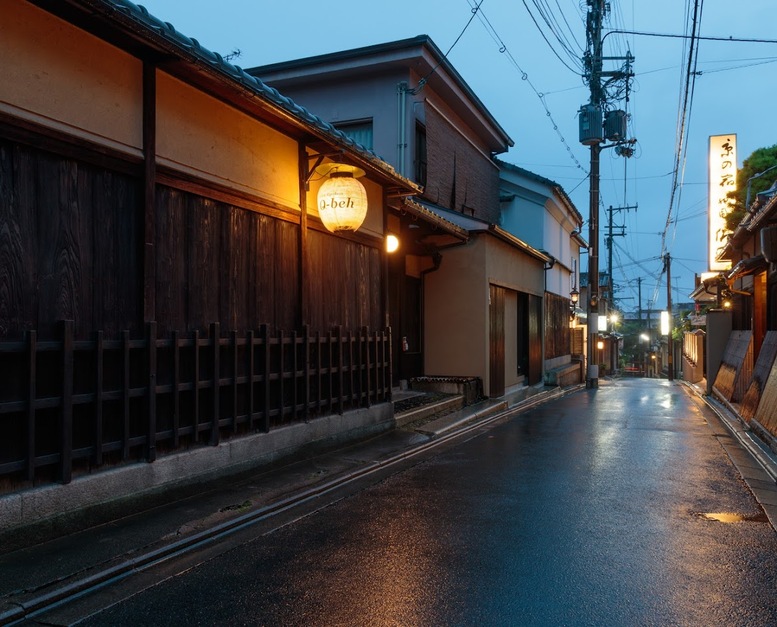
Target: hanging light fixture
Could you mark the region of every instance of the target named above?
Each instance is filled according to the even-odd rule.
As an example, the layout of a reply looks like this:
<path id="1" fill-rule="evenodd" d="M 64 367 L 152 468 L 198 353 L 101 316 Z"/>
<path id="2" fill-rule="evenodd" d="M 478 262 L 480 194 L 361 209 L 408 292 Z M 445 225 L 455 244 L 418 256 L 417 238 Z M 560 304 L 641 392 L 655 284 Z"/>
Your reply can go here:
<path id="1" fill-rule="evenodd" d="M 396 235 L 392 233 L 388 233 L 386 236 L 385 241 L 386 252 L 391 253 L 396 252 L 400 245 L 399 239 Z"/>
<path id="2" fill-rule="evenodd" d="M 352 232 L 357 230 L 362 224 L 366 216 L 368 207 L 368 201 L 365 187 L 356 179 L 366 174 L 360 168 L 344 164 L 333 163 L 322 165 L 316 168 L 316 172 L 329 178 L 320 186 L 317 197 L 319 217 L 326 228 L 331 232 Z"/>
<path id="3" fill-rule="evenodd" d="M 570 319 L 576 319 L 576 309 L 579 299 L 579 291 L 574 286 L 570 294 L 570 301 L 569 305 L 570 309 Z"/>

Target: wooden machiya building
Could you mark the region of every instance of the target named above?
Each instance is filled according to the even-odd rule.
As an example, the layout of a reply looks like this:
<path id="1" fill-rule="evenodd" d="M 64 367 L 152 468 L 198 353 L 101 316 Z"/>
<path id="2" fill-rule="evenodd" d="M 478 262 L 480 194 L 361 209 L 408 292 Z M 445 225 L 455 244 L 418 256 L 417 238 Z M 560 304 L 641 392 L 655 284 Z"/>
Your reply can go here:
<path id="1" fill-rule="evenodd" d="M 375 432 L 391 425 L 391 347 L 387 313 L 387 261 L 383 247 L 387 208 L 419 189 L 345 134 L 126 0 L 3 0 L 0 19 L 0 390 L 0 500 L 48 484 L 72 491 L 73 484 L 109 475 L 105 490 L 93 486 L 89 499 L 98 500 L 231 466 L 272 459 L 307 445 Z M 355 168 L 369 203 L 365 220 L 357 231 L 330 232 L 321 224 L 316 197 L 333 162 Z M 31 515 L 41 516 L 85 504 L 72 492 L 70 501 Z M 10 524 L 24 522 L 7 502 L 0 510 Z"/>

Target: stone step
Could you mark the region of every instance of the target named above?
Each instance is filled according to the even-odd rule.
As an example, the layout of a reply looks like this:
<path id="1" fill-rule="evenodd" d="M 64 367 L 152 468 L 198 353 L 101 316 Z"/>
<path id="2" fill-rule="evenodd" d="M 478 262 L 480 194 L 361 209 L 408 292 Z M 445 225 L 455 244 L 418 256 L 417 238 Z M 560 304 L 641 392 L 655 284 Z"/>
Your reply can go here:
<path id="1" fill-rule="evenodd" d="M 432 418 L 437 415 L 449 413 L 453 411 L 460 410 L 464 405 L 464 395 L 455 395 L 398 413 L 395 415 L 396 427 L 400 428 L 412 423 Z"/>
<path id="2" fill-rule="evenodd" d="M 508 402 L 503 399 L 486 399 L 457 410 L 449 412 L 425 423 L 415 429 L 419 433 L 430 436 L 439 436 L 472 421 L 480 420 L 504 411 L 508 409 Z"/>

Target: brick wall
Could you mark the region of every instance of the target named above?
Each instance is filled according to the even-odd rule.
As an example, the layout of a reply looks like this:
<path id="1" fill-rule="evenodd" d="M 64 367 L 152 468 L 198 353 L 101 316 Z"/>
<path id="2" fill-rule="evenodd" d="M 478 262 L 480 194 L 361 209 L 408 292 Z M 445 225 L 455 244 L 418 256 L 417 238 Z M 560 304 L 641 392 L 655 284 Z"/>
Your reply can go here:
<path id="1" fill-rule="evenodd" d="M 427 182 L 424 197 L 430 201 L 447 208 L 462 212 L 493 223 L 499 223 L 499 175 L 491 160 L 478 151 L 470 142 L 433 108 L 426 107 L 427 158 Z"/>

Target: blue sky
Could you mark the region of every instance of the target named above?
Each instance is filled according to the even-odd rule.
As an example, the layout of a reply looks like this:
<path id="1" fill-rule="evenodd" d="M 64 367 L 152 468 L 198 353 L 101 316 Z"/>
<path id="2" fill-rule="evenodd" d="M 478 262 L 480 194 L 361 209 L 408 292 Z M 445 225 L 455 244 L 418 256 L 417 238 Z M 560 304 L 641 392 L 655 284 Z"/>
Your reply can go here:
<path id="1" fill-rule="evenodd" d="M 700 42 L 695 88 L 686 125 L 687 148 L 678 162 L 677 154 L 680 96 L 685 77 L 687 43 L 683 39 L 657 36 L 686 33 L 692 8 L 681 0 L 611 0 L 611 11 L 604 30 L 638 31 L 652 35 L 607 35 L 605 54 L 621 57 L 628 49 L 635 58 L 633 88 L 628 105 L 630 135 L 637 139 L 635 155 L 627 160 L 606 149 L 602 154 L 601 185 L 603 207 L 639 206 L 637 210 L 616 214 L 615 224 L 624 224 L 626 236 L 614 238 L 613 272 L 623 310 L 637 309 L 637 277 L 642 277 L 642 307 L 663 308 L 666 303 L 666 277 L 661 275 L 662 242 L 672 257 L 673 301 L 688 301 L 695 275 L 707 270 L 707 148 L 709 135 L 736 133 L 739 165 L 755 149 L 777 143 L 774 108 L 777 43 L 741 43 L 738 39 L 774 40 L 774 0 L 748 0 L 742 3 L 706 2 L 701 17 L 701 36 L 730 40 Z M 449 59 L 516 144 L 502 158 L 562 184 L 584 217 L 588 218 L 588 149 L 579 143 L 577 111 L 589 96 L 574 62 L 585 46 L 585 1 L 577 0 L 534 1 L 484 0 L 473 19 L 474 0 L 397 0 L 369 3 L 323 3 L 319 1 L 213 0 L 142 0 L 148 11 L 222 56 L 239 49 L 240 57 L 232 61 L 243 68 L 428 34 Z M 552 35 L 536 6 L 546 6 L 548 21 L 556 26 L 568 50 Z M 600 245 L 600 268 L 607 269 L 607 251 Z M 607 211 L 601 211 L 600 224 L 607 225 Z"/>

